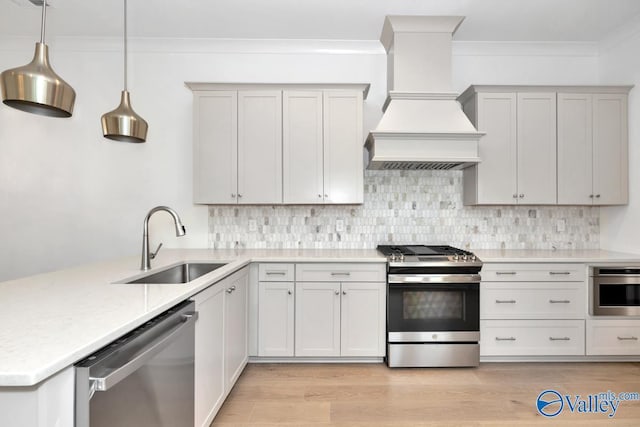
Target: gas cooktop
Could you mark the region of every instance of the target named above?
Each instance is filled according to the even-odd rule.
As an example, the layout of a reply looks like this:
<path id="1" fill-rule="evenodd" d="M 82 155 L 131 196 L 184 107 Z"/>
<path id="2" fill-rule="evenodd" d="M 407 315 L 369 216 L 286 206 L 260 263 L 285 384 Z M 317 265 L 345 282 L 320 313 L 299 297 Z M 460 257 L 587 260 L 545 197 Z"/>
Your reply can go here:
<path id="1" fill-rule="evenodd" d="M 419 265 L 422 266 L 436 263 L 441 264 L 457 264 L 461 263 L 474 264 L 482 262 L 471 252 L 446 245 L 378 245 L 377 250 L 387 257 L 390 265 L 403 266 Z"/>

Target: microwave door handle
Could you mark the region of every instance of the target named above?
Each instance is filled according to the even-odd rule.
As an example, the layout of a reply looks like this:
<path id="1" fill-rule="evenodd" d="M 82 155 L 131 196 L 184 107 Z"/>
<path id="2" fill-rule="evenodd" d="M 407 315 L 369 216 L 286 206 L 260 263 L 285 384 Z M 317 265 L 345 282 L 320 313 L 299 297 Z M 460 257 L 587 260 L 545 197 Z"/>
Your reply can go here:
<path id="1" fill-rule="evenodd" d="M 97 377 L 89 376 L 90 386 L 90 398 L 97 391 L 106 391 L 130 375 L 148 362 L 152 358 L 169 345 L 182 333 L 184 329 L 189 328 L 197 319 L 197 312 L 182 315 L 181 323 L 170 329 L 146 345 L 143 352 L 130 359 L 125 361 L 107 375 L 102 377 Z"/>

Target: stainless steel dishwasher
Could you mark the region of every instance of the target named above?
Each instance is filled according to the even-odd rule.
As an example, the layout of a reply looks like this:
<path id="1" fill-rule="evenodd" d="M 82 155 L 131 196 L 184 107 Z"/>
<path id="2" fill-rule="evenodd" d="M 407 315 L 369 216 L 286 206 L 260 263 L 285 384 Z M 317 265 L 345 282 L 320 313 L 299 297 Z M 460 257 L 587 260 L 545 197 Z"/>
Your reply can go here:
<path id="1" fill-rule="evenodd" d="M 194 345 L 196 312 L 194 302 L 186 301 L 161 314 L 138 328 L 76 364 L 75 427 L 152 427 L 194 427 Z"/>

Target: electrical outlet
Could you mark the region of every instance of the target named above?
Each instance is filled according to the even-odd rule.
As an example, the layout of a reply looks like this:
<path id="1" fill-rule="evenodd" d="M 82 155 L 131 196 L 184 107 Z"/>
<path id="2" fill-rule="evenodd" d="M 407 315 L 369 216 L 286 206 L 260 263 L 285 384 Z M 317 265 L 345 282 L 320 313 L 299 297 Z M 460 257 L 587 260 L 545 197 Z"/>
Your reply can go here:
<path id="1" fill-rule="evenodd" d="M 344 220 L 340 219 L 336 220 L 336 231 L 339 232 L 343 232 L 344 230 Z"/>
<path id="2" fill-rule="evenodd" d="M 251 219 L 248 221 L 248 225 L 249 231 L 255 232 L 257 229 L 257 223 L 255 219 Z"/>
<path id="3" fill-rule="evenodd" d="M 561 219 L 557 221 L 557 231 L 560 232 L 564 232 L 566 228 L 566 221 L 563 219 Z"/>

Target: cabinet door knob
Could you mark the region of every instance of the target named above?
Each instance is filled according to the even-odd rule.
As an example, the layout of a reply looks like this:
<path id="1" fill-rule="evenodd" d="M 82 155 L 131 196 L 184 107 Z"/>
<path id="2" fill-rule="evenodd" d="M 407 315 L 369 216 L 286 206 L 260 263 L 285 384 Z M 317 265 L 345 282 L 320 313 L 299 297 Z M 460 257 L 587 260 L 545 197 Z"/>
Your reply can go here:
<path id="1" fill-rule="evenodd" d="M 517 194 L 513 194 L 513 196 L 512 196 L 514 199 L 518 197 Z"/>
<path id="2" fill-rule="evenodd" d="M 232 193 L 231 196 L 232 198 L 236 198 L 236 194 L 234 193 Z"/>
<path id="3" fill-rule="evenodd" d="M 343 296 L 344 295 L 347 295 L 347 292 L 346 291 L 342 291 Z"/>
<path id="4" fill-rule="evenodd" d="M 340 292 L 336 290 L 335 293 L 335 295 L 339 295 L 340 293 Z"/>
<path id="5" fill-rule="evenodd" d="M 229 294 L 230 294 L 236 290 L 236 286 L 234 286 L 236 285 L 232 286 L 225 291 Z"/>
<path id="6" fill-rule="evenodd" d="M 290 290 L 288 290 L 288 295 L 292 295 L 292 291 Z"/>
<path id="7" fill-rule="evenodd" d="M 594 196 L 595 195 L 591 194 L 590 193 L 589 198 L 594 198 Z"/>
<path id="8" fill-rule="evenodd" d="M 519 198 L 523 198 L 524 196 L 525 195 L 521 193 L 519 196 Z"/>
<path id="9" fill-rule="evenodd" d="M 242 198 L 243 197 L 242 194 L 238 193 L 237 197 L 238 195 L 238 198 Z"/>
<path id="10" fill-rule="evenodd" d="M 599 198 L 602 196 L 600 194 L 595 194 L 597 195 L 594 197 Z"/>
<path id="11" fill-rule="evenodd" d="M 329 197 L 328 194 L 324 194 L 324 197 L 327 198 Z"/>

